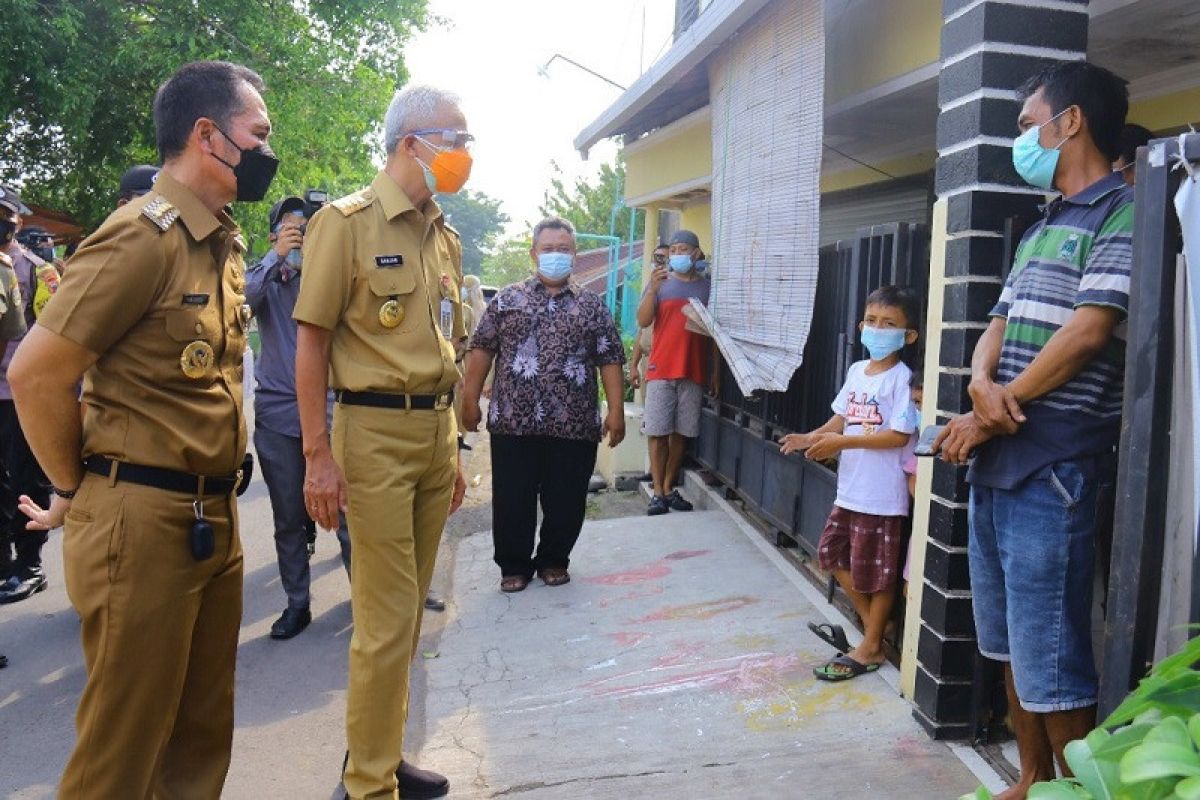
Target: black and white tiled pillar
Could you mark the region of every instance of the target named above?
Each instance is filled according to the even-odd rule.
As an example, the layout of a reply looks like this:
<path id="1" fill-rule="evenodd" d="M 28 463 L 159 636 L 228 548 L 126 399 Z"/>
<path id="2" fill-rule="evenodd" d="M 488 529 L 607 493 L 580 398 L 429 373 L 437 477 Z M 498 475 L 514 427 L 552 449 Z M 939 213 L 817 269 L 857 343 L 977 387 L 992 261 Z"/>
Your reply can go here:
<path id="1" fill-rule="evenodd" d="M 1031 219 L 1043 197 L 1017 177 L 1010 158 L 1019 110 L 1015 89 L 1048 61 L 1082 59 L 1086 53 L 1088 22 L 1087 0 L 944 0 L 937 130 L 938 151 L 929 327 L 926 340 L 930 361 L 926 367 L 925 422 L 969 411 L 968 387 L 972 351 L 987 323 L 987 314 L 999 296 L 1010 253 L 1011 218 Z M 929 505 L 915 514 L 918 532 L 925 521 L 923 584 L 913 579 L 909 591 L 910 602 L 919 600 L 918 632 L 905 654 L 911 660 L 915 649 L 915 672 L 908 673 L 917 718 L 936 738 L 970 738 L 977 674 L 971 592 L 967 561 L 967 488 L 964 470 L 936 460 L 922 468 L 929 493 L 917 496 Z"/>

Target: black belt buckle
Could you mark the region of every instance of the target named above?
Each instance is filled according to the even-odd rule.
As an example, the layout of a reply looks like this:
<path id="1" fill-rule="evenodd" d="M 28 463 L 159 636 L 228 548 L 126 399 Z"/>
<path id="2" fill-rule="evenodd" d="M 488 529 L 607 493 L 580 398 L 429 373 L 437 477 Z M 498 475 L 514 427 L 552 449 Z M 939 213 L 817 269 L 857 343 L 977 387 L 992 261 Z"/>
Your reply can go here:
<path id="1" fill-rule="evenodd" d="M 189 545 L 193 559 L 197 561 L 204 561 L 213 556 L 215 548 L 215 540 L 213 526 L 203 517 L 203 502 L 198 499 L 193 501 L 193 507 L 195 514 L 195 519 L 191 526 L 189 537 Z"/>

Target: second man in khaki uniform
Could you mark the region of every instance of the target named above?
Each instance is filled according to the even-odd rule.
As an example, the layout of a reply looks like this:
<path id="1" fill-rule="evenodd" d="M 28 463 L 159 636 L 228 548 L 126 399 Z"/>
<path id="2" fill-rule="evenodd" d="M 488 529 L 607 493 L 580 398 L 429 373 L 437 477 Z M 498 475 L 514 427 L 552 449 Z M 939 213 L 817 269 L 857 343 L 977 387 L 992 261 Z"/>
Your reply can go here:
<path id="1" fill-rule="evenodd" d="M 449 791 L 446 779 L 402 762 L 403 735 L 408 711 L 409 673 L 442 529 L 448 515 L 461 502 L 465 487 L 458 461 L 458 433 L 452 409 L 453 388 L 459 379 L 455 348 L 466 338 L 461 301 L 461 249 L 457 235 L 445 222 L 432 193 L 458 191 L 471 170 L 466 123 L 455 96 L 423 86 L 397 92 L 385 118 L 386 165 L 369 187 L 332 203 L 310 222 L 300 294 L 293 317 L 298 321 L 297 390 L 306 467 L 305 497 L 310 515 L 327 530 L 336 526 L 339 509 L 346 513 L 352 548 L 351 602 L 355 627 L 350 646 L 347 721 L 348 758 L 343 781 L 349 798 L 440 797 Z M 336 400 L 332 432 L 326 431 L 326 387 L 334 388 Z"/>

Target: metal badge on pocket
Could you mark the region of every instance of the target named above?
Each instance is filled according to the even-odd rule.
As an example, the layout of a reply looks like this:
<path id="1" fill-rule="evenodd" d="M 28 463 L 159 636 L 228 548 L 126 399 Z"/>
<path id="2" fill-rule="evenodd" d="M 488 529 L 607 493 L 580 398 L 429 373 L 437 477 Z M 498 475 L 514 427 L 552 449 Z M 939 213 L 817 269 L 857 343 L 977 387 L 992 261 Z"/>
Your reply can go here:
<path id="1" fill-rule="evenodd" d="M 378 315 L 380 323 L 383 327 L 390 329 L 396 328 L 403 322 L 405 315 L 405 311 L 394 295 L 393 297 L 381 305 Z"/>
<path id="2" fill-rule="evenodd" d="M 188 378 L 197 379 L 204 377 L 213 363 L 214 357 L 213 348 L 205 341 L 193 341 L 184 348 L 180 357 L 180 365 L 183 372 Z"/>

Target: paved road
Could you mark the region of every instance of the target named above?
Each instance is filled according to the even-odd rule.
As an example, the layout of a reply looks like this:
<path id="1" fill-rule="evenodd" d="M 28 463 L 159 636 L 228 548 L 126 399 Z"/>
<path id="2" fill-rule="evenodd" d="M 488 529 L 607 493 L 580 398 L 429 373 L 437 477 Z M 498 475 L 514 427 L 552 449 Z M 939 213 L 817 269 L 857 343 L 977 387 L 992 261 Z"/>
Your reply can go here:
<path id="1" fill-rule="evenodd" d="M 944 746 L 929 741 L 912 721 L 907 705 L 876 675 L 837 687 L 814 683 L 809 669 L 829 654 L 802 626 L 816 611 L 782 569 L 718 511 L 646 519 L 642 498 L 627 494 L 593 498 L 571 585 L 551 590 L 537 583 L 520 596 L 500 595 L 490 553 L 490 494 L 486 439 L 478 442 L 470 472 L 480 478 L 448 529 L 435 583 L 451 603 L 445 615 L 428 614 L 417 664 L 407 750 L 416 762 L 449 773 L 455 798 L 627 798 L 648 790 L 664 798 L 804 798 L 956 797 L 977 783 Z M 285 603 L 276 572 L 266 488 L 257 480 L 241 504 L 246 558 L 245 610 L 239 648 L 237 726 L 226 798 L 333 798 L 337 793 L 342 752 L 346 653 L 351 623 L 347 584 L 331 535 L 320 539 L 314 563 L 313 625 L 289 643 L 271 641 L 267 630 Z M 77 620 L 62 588 L 60 534 L 45 549 L 51 589 L 22 604 L 0 608 L 0 649 L 12 663 L 0 676 L 0 798 L 50 798 L 73 738 L 72 715 L 83 682 Z"/>

